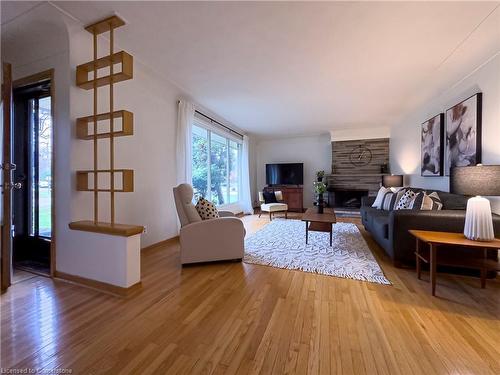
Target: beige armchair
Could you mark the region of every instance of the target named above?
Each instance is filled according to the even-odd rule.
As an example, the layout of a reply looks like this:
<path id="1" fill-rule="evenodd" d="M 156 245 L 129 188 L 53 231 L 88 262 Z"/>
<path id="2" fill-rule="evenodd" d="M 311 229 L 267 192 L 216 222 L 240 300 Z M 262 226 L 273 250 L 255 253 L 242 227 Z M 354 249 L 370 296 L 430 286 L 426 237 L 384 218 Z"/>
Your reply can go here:
<path id="1" fill-rule="evenodd" d="M 181 225 L 180 233 L 181 257 L 181 264 L 195 263 L 228 260 L 241 260 L 244 255 L 244 245 L 245 229 L 242 221 L 231 212 L 227 211 L 219 211 L 220 218 L 206 220 L 202 220 L 192 202 L 193 196 L 193 190 L 190 184 L 181 184 L 173 188 L 175 203 L 178 215 Z"/>
<path id="2" fill-rule="evenodd" d="M 259 192 L 260 209 L 259 218 L 263 212 L 269 212 L 269 216 L 270 222 L 272 219 L 272 215 L 278 212 L 284 212 L 285 216 L 285 219 L 287 219 L 288 204 L 284 203 L 283 195 L 281 191 L 276 191 L 274 192 L 277 202 L 278 203 L 265 203 L 264 195 L 263 192 Z"/>

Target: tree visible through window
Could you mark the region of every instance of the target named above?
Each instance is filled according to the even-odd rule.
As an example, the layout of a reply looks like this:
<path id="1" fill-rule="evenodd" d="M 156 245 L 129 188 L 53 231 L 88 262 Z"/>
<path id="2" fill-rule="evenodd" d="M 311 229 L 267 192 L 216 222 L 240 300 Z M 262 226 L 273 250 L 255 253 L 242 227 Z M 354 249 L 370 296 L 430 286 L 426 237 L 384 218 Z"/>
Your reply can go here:
<path id="1" fill-rule="evenodd" d="M 240 170 L 241 144 L 231 139 L 225 137 L 199 126 L 193 125 L 192 148 L 192 156 L 193 160 L 192 169 L 192 183 L 196 199 L 201 195 L 218 206 L 230 203 L 234 203 L 239 201 L 240 183 Z"/>

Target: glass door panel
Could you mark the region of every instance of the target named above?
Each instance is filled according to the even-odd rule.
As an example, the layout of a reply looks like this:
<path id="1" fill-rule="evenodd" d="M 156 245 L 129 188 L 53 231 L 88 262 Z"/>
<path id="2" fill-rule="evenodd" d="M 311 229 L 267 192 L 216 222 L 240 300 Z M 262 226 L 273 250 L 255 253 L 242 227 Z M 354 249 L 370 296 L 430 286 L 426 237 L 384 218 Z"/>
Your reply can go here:
<path id="1" fill-rule="evenodd" d="M 29 189 L 28 193 L 29 197 L 29 236 L 50 238 L 52 230 L 51 225 L 52 219 L 51 211 L 52 201 L 51 197 L 52 181 L 52 171 L 51 167 L 52 149 L 52 130 L 51 101 L 50 97 L 29 99 L 29 128 L 30 134 L 29 151 Z"/>
<path id="2" fill-rule="evenodd" d="M 52 128 L 51 101 L 50 97 L 40 98 L 39 102 L 37 142 L 38 169 L 37 174 L 38 180 L 35 185 L 38 187 L 38 235 L 44 237 L 51 237 L 51 224 L 52 220 L 51 215 L 51 209 L 52 203 L 51 199 L 52 183 Z"/>

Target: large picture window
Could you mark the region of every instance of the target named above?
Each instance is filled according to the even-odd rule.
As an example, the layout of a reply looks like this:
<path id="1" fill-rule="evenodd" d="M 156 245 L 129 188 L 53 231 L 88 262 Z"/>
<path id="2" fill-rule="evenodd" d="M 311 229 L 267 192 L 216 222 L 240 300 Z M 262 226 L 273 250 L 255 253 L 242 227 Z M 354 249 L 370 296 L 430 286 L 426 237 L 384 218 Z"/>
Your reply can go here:
<path id="1" fill-rule="evenodd" d="M 239 141 L 223 135 L 223 133 L 216 132 L 197 123 L 193 125 L 192 138 L 192 156 L 193 160 L 192 171 L 192 183 L 195 195 L 195 198 L 202 196 L 219 206 L 238 202 L 240 198 L 241 155 L 242 145 Z"/>

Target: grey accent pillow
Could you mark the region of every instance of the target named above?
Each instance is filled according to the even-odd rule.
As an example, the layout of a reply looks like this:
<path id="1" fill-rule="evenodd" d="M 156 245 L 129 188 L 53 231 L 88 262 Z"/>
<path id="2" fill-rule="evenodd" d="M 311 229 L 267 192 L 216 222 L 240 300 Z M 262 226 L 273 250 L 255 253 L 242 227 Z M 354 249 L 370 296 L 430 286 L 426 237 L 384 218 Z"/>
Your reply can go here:
<path id="1" fill-rule="evenodd" d="M 215 205 L 211 202 L 202 197 L 200 197 L 196 205 L 196 209 L 202 220 L 205 220 L 219 218 L 219 214 L 217 209 Z"/>

